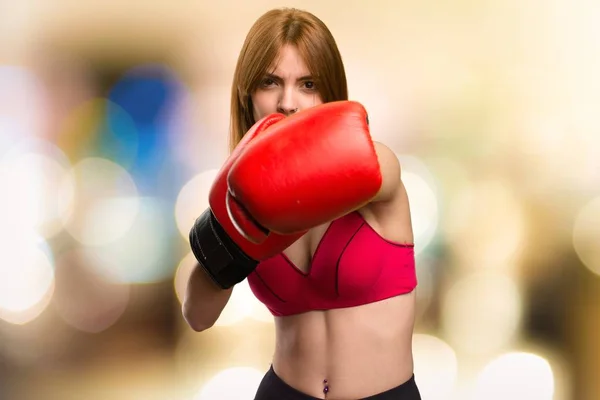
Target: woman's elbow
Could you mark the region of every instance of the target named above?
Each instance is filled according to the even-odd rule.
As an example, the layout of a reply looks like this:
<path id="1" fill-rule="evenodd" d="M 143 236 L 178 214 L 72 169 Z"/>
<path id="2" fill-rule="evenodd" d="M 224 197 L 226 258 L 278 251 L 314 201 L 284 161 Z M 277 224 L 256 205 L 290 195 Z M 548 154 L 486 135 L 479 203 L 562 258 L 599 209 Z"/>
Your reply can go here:
<path id="1" fill-rule="evenodd" d="M 193 307 L 186 303 L 184 303 L 182 307 L 182 311 L 183 317 L 186 322 L 191 329 L 197 332 L 201 332 L 206 330 L 210 328 L 215 324 L 216 320 L 207 317 L 198 312 L 197 307 Z"/>

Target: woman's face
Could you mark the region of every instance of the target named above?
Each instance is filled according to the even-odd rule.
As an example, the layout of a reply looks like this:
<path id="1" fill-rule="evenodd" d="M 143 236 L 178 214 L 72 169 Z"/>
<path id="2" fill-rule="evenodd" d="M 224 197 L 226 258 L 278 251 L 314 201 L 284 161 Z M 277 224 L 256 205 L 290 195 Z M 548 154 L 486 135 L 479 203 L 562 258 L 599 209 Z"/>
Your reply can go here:
<path id="1" fill-rule="evenodd" d="M 323 103 L 308 69 L 304 61 L 298 52 L 296 46 L 286 45 L 280 51 L 276 64 L 270 67 L 266 76 L 264 76 L 258 87 L 252 95 L 253 112 L 255 122 L 272 113 L 281 113 L 287 116 L 303 110 Z"/>

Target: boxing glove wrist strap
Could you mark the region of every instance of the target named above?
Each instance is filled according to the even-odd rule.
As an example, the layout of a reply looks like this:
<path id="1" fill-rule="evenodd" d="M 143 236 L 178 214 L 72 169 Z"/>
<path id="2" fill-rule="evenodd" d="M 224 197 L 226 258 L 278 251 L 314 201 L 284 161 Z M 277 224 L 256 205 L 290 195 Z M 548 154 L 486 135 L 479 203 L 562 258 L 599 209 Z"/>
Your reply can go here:
<path id="1" fill-rule="evenodd" d="M 227 289 L 244 280 L 257 266 L 258 262 L 247 256 L 229 237 L 218 222 L 210 209 L 207 209 L 196 221 L 189 234 L 189 238 L 192 251 L 201 266 L 215 283 L 222 289 Z"/>

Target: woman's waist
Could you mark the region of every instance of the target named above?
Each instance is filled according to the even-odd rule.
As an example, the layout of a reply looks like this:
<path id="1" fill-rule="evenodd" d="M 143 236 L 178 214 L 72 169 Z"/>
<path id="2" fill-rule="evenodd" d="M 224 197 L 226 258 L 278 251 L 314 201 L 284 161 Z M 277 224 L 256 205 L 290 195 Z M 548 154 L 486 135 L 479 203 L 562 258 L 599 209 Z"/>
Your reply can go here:
<path id="1" fill-rule="evenodd" d="M 318 355 L 315 351 L 297 352 L 292 353 L 277 349 L 273 361 L 273 369 L 282 380 L 297 390 L 314 397 L 324 398 L 324 390 L 328 391 L 326 399 L 351 399 L 364 398 L 387 391 L 400 385 L 409 380 L 413 374 L 413 359 L 411 349 L 404 346 L 397 346 L 386 351 L 380 349 L 363 347 L 346 349 L 343 353 L 328 351 Z"/>
<path id="2" fill-rule="evenodd" d="M 363 365 L 372 364 L 379 364 L 393 369 L 407 362 L 412 363 L 412 335 L 408 332 L 399 332 L 395 338 L 379 335 L 372 335 L 366 336 L 356 332 L 349 332 L 343 335 L 335 334 L 309 337 L 305 334 L 302 340 L 290 340 L 277 335 L 274 358 L 279 363 L 303 365 L 304 370 L 316 371 L 320 374 L 333 375 L 346 375 L 354 370 L 361 370 Z"/>
<path id="3" fill-rule="evenodd" d="M 352 375 L 354 371 L 363 371 L 363 367 L 368 368 L 373 365 L 379 365 L 383 369 L 392 371 L 409 366 L 412 373 L 412 346 L 405 338 L 376 344 L 358 339 L 352 341 L 339 339 L 346 344 L 324 344 L 313 342 L 308 342 L 295 346 L 283 346 L 277 343 L 274 355 L 274 363 L 281 365 L 284 364 L 292 367 L 301 366 L 297 372 L 301 374 L 305 371 L 312 371 L 320 376 L 325 375 L 331 377 Z"/>
<path id="4" fill-rule="evenodd" d="M 373 314 L 367 317 L 352 310 L 332 310 L 324 312 L 315 312 L 293 317 L 290 322 L 287 317 L 277 323 L 275 356 L 273 362 L 274 369 L 281 378 L 297 389 L 316 397 L 318 393 L 322 394 L 325 379 L 331 390 L 329 398 L 344 398 L 345 394 L 351 397 L 359 393 L 368 396 L 397 386 L 410 378 L 413 372 L 412 344 L 413 318 L 409 315 L 390 316 Z"/>

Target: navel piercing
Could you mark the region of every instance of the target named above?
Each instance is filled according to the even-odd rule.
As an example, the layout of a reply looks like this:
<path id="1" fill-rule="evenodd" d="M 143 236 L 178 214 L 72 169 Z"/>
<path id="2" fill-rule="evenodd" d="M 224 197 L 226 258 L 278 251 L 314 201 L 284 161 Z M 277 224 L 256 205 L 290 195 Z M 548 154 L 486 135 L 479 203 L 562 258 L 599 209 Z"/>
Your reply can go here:
<path id="1" fill-rule="evenodd" d="M 324 379 L 323 383 L 324 385 L 323 392 L 325 396 L 326 396 L 329 391 L 329 387 L 327 379 Z"/>

